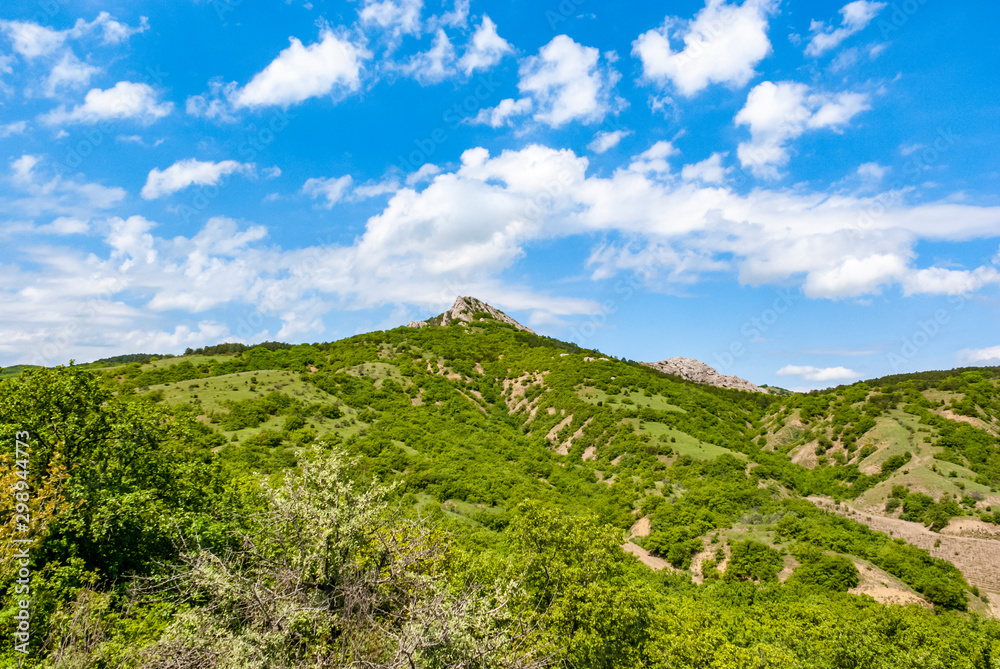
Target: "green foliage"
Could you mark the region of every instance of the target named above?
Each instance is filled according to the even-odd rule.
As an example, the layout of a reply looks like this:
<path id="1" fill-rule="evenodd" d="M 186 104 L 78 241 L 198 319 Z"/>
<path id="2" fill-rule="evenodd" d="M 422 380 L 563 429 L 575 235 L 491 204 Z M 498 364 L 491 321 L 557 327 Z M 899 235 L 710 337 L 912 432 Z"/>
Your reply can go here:
<path id="1" fill-rule="evenodd" d="M 807 545 L 792 550 L 793 555 L 800 561 L 800 565 L 792 573 L 789 582 L 818 587 L 828 591 L 845 592 L 859 584 L 859 573 L 853 561 L 846 556 L 826 553 Z"/>
<path id="2" fill-rule="evenodd" d="M 731 555 L 725 571 L 725 579 L 729 581 L 738 581 L 755 580 L 761 582 L 774 582 L 783 565 L 783 559 L 780 552 L 764 544 L 751 540 L 736 541 L 731 546 Z"/>

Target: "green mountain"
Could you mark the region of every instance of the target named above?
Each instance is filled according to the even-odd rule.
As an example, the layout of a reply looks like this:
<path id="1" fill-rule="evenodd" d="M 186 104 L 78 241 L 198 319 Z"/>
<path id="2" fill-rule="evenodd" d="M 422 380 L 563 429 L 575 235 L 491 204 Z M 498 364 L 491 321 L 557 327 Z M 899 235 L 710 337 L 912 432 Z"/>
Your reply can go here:
<path id="1" fill-rule="evenodd" d="M 363 659 L 372 666 L 765 667 L 1000 667 L 1000 583 L 994 566 L 1000 554 L 1000 368 L 979 368 L 889 377 L 808 394 L 777 395 L 696 384 L 655 368 L 537 335 L 480 301 L 462 297 L 450 313 L 403 327 L 324 344 L 205 350 L 100 369 L 31 370 L 0 383 L 0 432 L 9 445 L 18 431 L 29 431 L 36 595 L 31 651 L 36 666 L 344 666 Z M 16 570 L 0 571 L 2 658 L 15 660 Z M 14 500 L 5 498 L 0 511 L 7 539 L 16 537 Z M 16 462 L 9 457 L 0 483 L 16 485 Z"/>

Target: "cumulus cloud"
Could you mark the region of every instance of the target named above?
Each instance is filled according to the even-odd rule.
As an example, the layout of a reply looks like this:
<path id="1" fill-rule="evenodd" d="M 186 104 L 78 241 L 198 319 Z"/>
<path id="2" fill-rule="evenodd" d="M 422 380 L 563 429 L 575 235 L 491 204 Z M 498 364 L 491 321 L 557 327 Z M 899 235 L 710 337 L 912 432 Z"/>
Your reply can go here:
<path id="1" fill-rule="evenodd" d="M 597 154 L 602 154 L 618 145 L 623 138 L 631 134 L 631 131 L 625 130 L 615 130 L 613 131 L 601 131 L 596 134 L 593 139 L 587 146 L 588 150 Z"/>
<path id="2" fill-rule="evenodd" d="M 234 173 L 252 174 L 255 168 L 254 164 L 246 164 L 231 160 L 216 162 L 187 159 L 176 162 L 162 171 L 157 168 L 151 169 L 140 195 L 145 199 L 150 200 L 170 195 L 193 185 L 217 185 L 225 177 Z"/>
<path id="3" fill-rule="evenodd" d="M 858 379 L 861 375 L 853 370 L 841 366 L 825 368 L 819 368 L 812 366 L 804 366 L 788 365 L 775 372 L 779 376 L 798 376 L 810 381 L 823 382 L 841 380 Z"/>
<path id="4" fill-rule="evenodd" d="M 481 109 L 476 116 L 467 120 L 468 123 L 476 125 L 488 125 L 494 128 L 498 128 L 510 124 L 512 119 L 530 112 L 534 106 L 531 98 L 521 98 L 516 100 L 512 98 L 505 98 L 496 107 L 492 108 Z"/>
<path id="5" fill-rule="evenodd" d="M 751 141 L 739 143 L 738 156 L 742 165 L 751 169 L 756 175 L 771 178 L 779 177 L 779 168 L 787 164 L 790 158 L 788 143 L 809 130 L 828 128 L 836 131 L 842 129 L 858 114 L 870 108 L 868 95 L 860 93 L 844 92 L 836 94 L 812 92 L 806 84 L 788 81 L 775 83 L 768 81 L 755 86 L 749 93 L 745 104 L 735 118 L 735 124 L 749 126 Z"/>
<path id="6" fill-rule="evenodd" d="M 93 124 L 105 120 L 133 120 L 146 124 L 151 123 L 170 114 L 173 108 L 173 102 L 160 102 L 156 91 L 148 84 L 122 81 L 106 91 L 96 88 L 90 90 L 86 95 L 83 103 L 67 111 L 64 105 L 41 117 L 48 125 L 57 125 L 70 123 Z"/>
<path id="7" fill-rule="evenodd" d="M 525 59 L 520 66 L 518 88 L 522 94 L 533 96 L 535 109 L 534 119 L 553 127 L 559 127 L 571 121 L 587 123 L 599 122 L 621 102 L 614 97 L 613 89 L 620 76 L 610 65 L 600 63 L 601 56 L 597 48 L 582 46 L 566 35 L 558 35 L 541 48 L 538 55 Z"/>
<path id="8" fill-rule="evenodd" d="M 685 165 L 682 169 L 681 176 L 686 181 L 700 181 L 707 184 L 721 184 L 725 179 L 728 168 L 723 167 L 721 160 L 727 154 L 723 153 L 713 153 L 710 157 L 697 163 Z"/>
<path id="9" fill-rule="evenodd" d="M 14 212 L 31 217 L 56 216 L 69 216 L 86 220 L 117 205 L 125 198 L 126 192 L 120 187 L 107 187 L 97 183 L 84 181 L 78 178 L 68 178 L 51 174 L 45 160 L 38 156 L 27 154 L 11 161 L 9 179 L 17 193 L 7 199 L 0 199 L 4 210 L 9 214 Z"/>
<path id="10" fill-rule="evenodd" d="M 341 177 L 321 178 L 310 178 L 303 185 L 302 192 L 314 199 L 322 198 L 326 200 L 324 207 L 331 208 L 346 197 L 353 184 L 353 179 L 349 174 Z"/>
<path id="11" fill-rule="evenodd" d="M 407 186 L 412 187 L 420 183 L 431 180 L 435 176 L 441 172 L 441 168 L 431 163 L 425 163 L 415 172 L 407 176 L 406 181 Z"/>
<path id="12" fill-rule="evenodd" d="M 134 35 L 148 30 L 149 25 L 147 17 L 140 17 L 140 24 L 134 28 L 118 21 L 107 12 L 100 12 L 93 21 L 89 22 L 79 18 L 71 29 L 58 30 L 29 21 L 14 21 L 0 20 L 0 28 L 11 40 L 14 51 L 25 59 L 31 60 L 60 53 L 69 39 L 78 39 L 90 35 L 100 35 L 103 43 L 111 45 L 122 43 Z"/>
<path id="13" fill-rule="evenodd" d="M 777 0 L 744 0 L 743 5 L 732 5 L 719 0 L 707 0 L 706 4 L 690 22 L 669 16 L 661 28 L 650 30 L 639 36 L 633 44 L 633 54 L 642 61 L 644 79 L 662 85 L 670 81 L 680 94 L 689 97 L 714 83 L 743 87 L 756 75 L 755 66 L 771 53 L 771 45 L 767 35 L 769 17 L 777 8 Z M 671 46 L 671 33 L 677 42 L 682 42 L 684 47 L 677 51 Z"/>
<path id="14" fill-rule="evenodd" d="M 439 28 L 436 33 L 432 46 L 428 51 L 415 54 L 402 69 L 404 73 L 414 77 L 419 83 L 426 84 L 437 83 L 454 74 L 455 50 L 444 30 Z"/>
<path id="15" fill-rule="evenodd" d="M 875 162 L 868 162 L 862 164 L 857 168 L 856 172 L 858 176 L 865 180 L 874 181 L 881 181 L 889 169 Z"/>
<path id="16" fill-rule="evenodd" d="M 0 138 L 4 138 L 23 133 L 27 129 L 28 125 L 27 121 L 22 120 L 2 125 L 0 125 Z"/>
<path id="17" fill-rule="evenodd" d="M 814 20 L 809 28 L 813 35 L 806 48 L 805 53 L 810 56 L 819 56 L 841 44 L 848 37 L 862 30 L 886 7 L 886 3 L 866 0 L 855 0 L 842 7 L 840 11 L 841 15 L 841 26 L 835 29 L 822 22 Z"/>
<path id="18" fill-rule="evenodd" d="M 963 294 L 998 281 L 998 267 L 942 268 L 922 263 L 916 251 L 921 241 L 995 240 L 1000 224 L 1000 209 L 949 202 L 906 204 L 904 192 L 869 197 L 794 189 L 737 191 L 718 180 L 714 156 L 673 171 L 678 149 L 662 140 L 627 160 L 615 171 L 594 173 L 586 156 L 537 144 L 493 154 L 481 147 L 463 152 L 459 166 L 428 168 L 404 186 L 389 180 L 356 186 L 349 176 L 308 180 L 301 191 L 324 205 L 359 197 L 357 190 L 387 194 L 386 202 L 351 242 L 326 241 L 291 251 L 265 245 L 265 228 L 227 219 L 212 219 L 193 237 L 159 235 L 154 221 L 140 216 L 107 217 L 96 205 L 119 204 L 124 193 L 85 183 L 44 178 L 45 159 L 29 155 L 14 160 L 5 178 L 26 197 L 2 201 L 3 209 L 21 218 L 50 217 L 53 233 L 99 235 L 104 248 L 72 249 L 50 246 L 27 259 L 39 269 L 22 276 L 19 286 L 0 276 L 0 307 L 9 318 L 21 318 L 31 307 L 46 304 L 48 316 L 35 315 L 24 329 L 45 342 L 68 321 L 82 324 L 72 340 L 104 340 L 100 334 L 151 330 L 148 313 L 199 314 L 222 305 L 244 305 L 261 313 L 281 336 L 318 337 L 324 315 L 333 310 L 404 304 L 436 313 L 460 292 L 474 293 L 507 309 L 529 311 L 528 321 L 547 322 L 562 315 L 594 313 L 601 308 L 591 300 L 539 294 L 502 279 L 540 241 L 571 237 L 600 240 L 586 266 L 595 280 L 638 271 L 653 286 L 690 283 L 709 273 L 735 276 L 741 284 L 796 286 L 815 299 L 853 299 L 895 288 L 907 294 Z M 73 321 L 75 302 L 96 297 L 101 299 L 100 317 Z M 805 378 L 848 372 L 796 367 Z M 0 353 L 26 345 L 23 340 L 1 340 Z M 83 193 L 93 193 L 94 201 L 79 207 Z M 36 291 L 27 296 L 20 292 L 24 284 Z M 195 330 L 202 317 L 186 321 Z"/>
<path id="19" fill-rule="evenodd" d="M 285 49 L 244 87 L 233 91 L 230 99 L 235 108 L 253 108 L 269 106 L 287 107 L 311 98 L 359 90 L 363 62 L 370 57 L 370 53 L 361 46 L 336 35 L 330 30 L 324 30 L 318 42 L 305 46 L 295 37 L 289 37 L 290 46 Z"/>
<path id="20" fill-rule="evenodd" d="M 61 88 L 76 88 L 88 85 L 92 77 L 100 73 L 100 69 L 79 60 L 74 54 L 67 52 L 52 69 L 45 83 L 44 90 L 45 94 L 51 97 L 55 96 Z"/>
<path id="21" fill-rule="evenodd" d="M 459 62 L 460 69 L 468 76 L 477 70 L 488 69 L 494 66 L 507 54 L 513 50 L 510 44 L 498 34 L 496 24 L 485 14 L 480 25 L 476 30 L 462 57 Z"/>
<path id="22" fill-rule="evenodd" d="M 366 0 L 359 11 L 359 16 L 363 24 L 376 25 L 387 31 L 394 37 L 398 37 L 402 35 L 418 35 L 422 29 L 421 14 L 424 0 Z"/>
<path id="23" fill-rule="evenodd" d="M 996 346 L 979 349 L 964 349 L 958 352 L 958 356 L 960 364 L 973 366 L 988 365 L 1000 365 L 1000 345 Z"/>

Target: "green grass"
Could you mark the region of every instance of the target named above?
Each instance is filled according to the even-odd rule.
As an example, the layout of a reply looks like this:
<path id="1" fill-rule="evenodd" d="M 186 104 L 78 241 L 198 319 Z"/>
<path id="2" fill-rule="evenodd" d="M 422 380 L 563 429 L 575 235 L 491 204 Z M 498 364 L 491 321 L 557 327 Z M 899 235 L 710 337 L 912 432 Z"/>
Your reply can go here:
<path id="1" fill-rule="evenodd" d="M 249 399 L 277 391 L 307 403 L 338 403 L 339 399 L 301 380 L 299 373 L 283 370 L 259 370 L 151 386 L 149 392 L 162 391 L 166 402 L 172 404 L 190 403 L 198 407 L 200 415 L 207 416 L 214 412 L 226 413 L 226 402 Z M 320 437 L 335 433 L 345 439 L 367 426 L 356 419 L 357 411 L 345 405 L 340 405 L 345 417 L 334 419 L 312 417 L 306 422 Z M 241 440 L 266 430 L 281 431 L 285 416 L 275 416 L 259 426 L 235 431 L 219 431 L 229 439 L 234 433 Z M 257 384 L 250 384 L 255 377 Z"/>
<path id="2" fill-rule="evenodd" d="M 893 411 L 887 416 L 882 416 L 876 419 L 876 425 L 863 436 L 858 442 L 859 450 L 870 444 L 879 447 L 877 451 L 860 462 L 859 466 L 866 467 L 873 466 L 877 469 L 892 456 L 903 455 L 908 450 L 915 456 L 924 454 L 922 448 L 918 448 L 910 434 L 899 421 L 897 414 L 904 415 L 901 411 Z"/>
<path id="3" fill-rule="evenodd" d="M 390 379 L 404 387 L 409 385 L 413 382 L 403 377 L 397 366 L 388 363 L 378 362 L 369 362 L 347 368 L 339 371 L 355 376 L 373 379 L 375 386 L 380 388 L 383 380 Z"/>
<path id="4" fill-rule="evenodd" d="M 683 408 L 669 403 L 666 398 L 656 395 L 649 397 L 645 396 L 643 392 L 637 391 L 627 394 L 623 392 L 617 395 L 609 395 L 605 392 L 592 387 L 583 387 L 576 392 L 582 400 L 592 404 L 602 403 L 605 405 L 609 405 L 609 398 L 613 399 L 610 406 L 623 406 L 643 408 L 649 408 L 654 410 L 671 411 L 686 413 Z M 632 404 L 622 401 L 626 399 L 631 400 Z"/>
<path id="5" fill-rule="evenodd" d="M 696 459 L 709 460 L 724 454 L 728 454 L 746 461 L 747 456 L 723 447 L 701 441 L 683 432 L 660 423 L 644 422 L 640 427 L 640 420 L 633 418 L 629 418 L 624 421 L 633 425 L 638 434 L 649 434 L 655 441 L 666 436 L 666 442 L 676 453 L 689 456 Z M 669 441 L 672 437 L 675 441 Z"/>

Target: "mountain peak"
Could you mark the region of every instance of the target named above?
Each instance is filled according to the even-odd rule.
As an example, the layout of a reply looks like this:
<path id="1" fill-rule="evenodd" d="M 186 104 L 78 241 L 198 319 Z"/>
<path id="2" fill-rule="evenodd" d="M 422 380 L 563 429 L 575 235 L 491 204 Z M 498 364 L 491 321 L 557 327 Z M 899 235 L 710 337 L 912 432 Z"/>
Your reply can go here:
<path id="1" fill-rule="evenodd" d="M 409 327 L 419 328 L 434 325 L 446 326 L 455 321 L 470 323 L 485 317 L 511 325 L 520 330 L 535 334 L 534 331 L 486 303 L 474 297 L 468 296 L 458 296 L 450 310 L 446 311 L 438 316 L 424 321 L 410 321 Z"/>
<path id="2" fill-rule="evenodd" d="M 724 388 L 742 390 L 752 392 L 767 392 L 751 382 L 736 376 L 722 375 L 709 365 L 697 360 L 678 356 L 657 362 L 641 364 L 665 373 L 677 376 L 696 383 Z"/>

